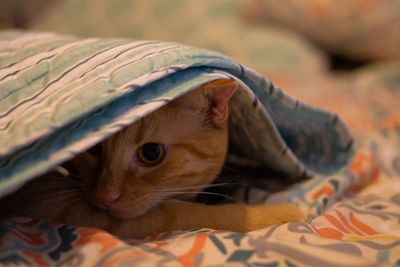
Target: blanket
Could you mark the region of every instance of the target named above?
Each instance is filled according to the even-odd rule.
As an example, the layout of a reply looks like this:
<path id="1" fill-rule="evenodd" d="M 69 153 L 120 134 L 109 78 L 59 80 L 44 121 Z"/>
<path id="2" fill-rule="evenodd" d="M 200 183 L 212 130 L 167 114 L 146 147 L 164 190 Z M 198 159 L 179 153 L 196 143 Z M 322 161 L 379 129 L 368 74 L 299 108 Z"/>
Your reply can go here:
<path id="1" fill-rule="evenodd" d="M 236 196 L 248 195 L 251 203 L 286 201 L 296 204 L 309 214 L 308 223 L 292 223 L 274 226 L 247 234 L 241 234 L 209 229 L 196 229 L 153 236 L 145 240 L 122 240 L 101 230 L 54 224 L 27 218 L 12 218 L 1 222 L 0 259 L 3 264 L 50 265 L 60 264 L 112 266 L 116 264 L 159 265 L 216 265 L 231 262 L 268 266 L 288 265 L 375 266 L 380 263 L 397 264 L 399 252 L 399 183 L 387 177 L 397 165 L 386 171 L 381 169 L 379 149 L 358 151 L 351 166 L 347 166 L 353 154 L 353 140 L 340 118 L 333 113 L 310 107 L 289 96 L 264 77 L 221 54 L 178 44 L 153 41 L 134 41 L 119 39 L 79 38 L 48 33 L 22 32 L 1 32 L 0 55 L 0 118 L 1 122 L 0 153 L 0 196 L 10 194 L 25 183 L 97 143 L 177 97 L 203 84 L 222 79 L 237 81 L 241 89 L 234 99 L 233 105 L 244 110 L 231 117 L 232 124 L 251 134 L 240 140 L 241 154 L 253 161 L 276 168 L 291 177 L 296 184 L 289 190 L 270 195 L 260 188 L 246 188 Z M 389 143 L 398 135 L 389 130 L 381 144 Z M 365 186 L 373 183 L 377 185 L 362 191 Z M 395 120 L 392 129 L 398 129 Z"/>

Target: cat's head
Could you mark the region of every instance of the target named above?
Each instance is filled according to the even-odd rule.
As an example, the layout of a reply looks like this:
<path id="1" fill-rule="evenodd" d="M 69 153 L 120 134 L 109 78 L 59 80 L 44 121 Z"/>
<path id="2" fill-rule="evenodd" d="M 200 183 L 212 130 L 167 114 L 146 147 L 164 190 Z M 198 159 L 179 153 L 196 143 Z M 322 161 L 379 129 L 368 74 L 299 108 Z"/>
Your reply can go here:
<path id="1" fill-rule="evenodd" d="M 86 187 L 84 191 L 86 196 L 93 205 L 104 210 L 114 217 L 123 218 L 133 218 L 141 215 L 161 202 L 192 197 L 210 183 L 219 173 L 223 164 L 227 150 L 228 135 L 227 131 L 228 103 L 237 88 L 236 82 L 227 80 L 209 83 L 169 103 L 113 136 L 100 144 L 101 148 L 96 160 L 96 171 L 92 171 L 90 175 L 83 175 Z"/>

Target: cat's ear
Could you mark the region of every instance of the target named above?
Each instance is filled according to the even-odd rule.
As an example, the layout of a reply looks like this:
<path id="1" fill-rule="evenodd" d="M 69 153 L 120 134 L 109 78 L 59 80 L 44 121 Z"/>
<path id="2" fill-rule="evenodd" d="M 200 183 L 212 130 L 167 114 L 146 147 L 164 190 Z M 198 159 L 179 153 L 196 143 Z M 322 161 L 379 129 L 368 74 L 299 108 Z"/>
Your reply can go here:
<path id="1" fill-rule="evenodd" d="M 228 119 L 229 115 L 229 102 L 232 97 L 236 91 L 238 87 L 238 82 L 231 80 L 217 80 L 203 86 L 203 90 L 204 90 L 210 103 L 210 110 L 212 118 L 212 122 L 217 125 L 221 124 Z"/>

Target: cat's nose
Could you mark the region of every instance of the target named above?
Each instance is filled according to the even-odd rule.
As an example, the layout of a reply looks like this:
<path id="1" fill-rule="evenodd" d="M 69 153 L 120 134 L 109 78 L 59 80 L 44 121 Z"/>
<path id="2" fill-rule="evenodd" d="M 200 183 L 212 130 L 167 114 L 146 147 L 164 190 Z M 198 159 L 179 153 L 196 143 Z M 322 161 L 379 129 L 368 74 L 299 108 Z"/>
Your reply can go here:
<path id="1" fill-rule="evenodd" d="M 97 202 L 102 208 L 109 209 L 115 202 L 117 200 L 120 198 L 120 192 L 116 191 L 112 191 L 114 192 L 109 192 L 103 193 L 105 192 L 99 192 L 96 194 L 96 198 Z"/>

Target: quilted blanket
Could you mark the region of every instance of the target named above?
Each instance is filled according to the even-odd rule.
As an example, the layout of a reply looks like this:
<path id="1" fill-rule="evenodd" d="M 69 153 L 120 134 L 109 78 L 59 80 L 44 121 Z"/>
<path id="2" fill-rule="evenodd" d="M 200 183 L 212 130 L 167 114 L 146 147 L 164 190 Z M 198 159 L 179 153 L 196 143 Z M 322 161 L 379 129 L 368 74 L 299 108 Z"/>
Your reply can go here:
<path id="1" fill-rule="evenodd" d="M 84 39 L 47 33 L 9 31 L 0 33 L 0 197 L 10 194 L 25 183 L 79 153 L 179 96 L 203 84 L 222 79 L 237 81 L 242 88 L 233 100 L 233 107 L 241 107 L 232 117 L 230 122 L 247 134 L 240 139 L 241 154 L 250 160 L 285 173 L 296 183 L 288 190 L 271 195 L 262 188 L 244 188 L 234 196 L 252 203 L 286 201 L 299 205 L 309 216 L 307 223 L 287 223 L 244 234 L 208 229 L 195 229 L 151 236 L 144 240 L 120 239 L 101 230 L 54 224 L 27 218 L 13 218 L 0 221 L 0 262 L 5 265 L 84 265 L 113 266 L 117 265 L 174 266 L 222 265 L 232 263 L 261 266 L 374 266 L 399 264 L 400 256 L 399 220 L 400 216 L 400 184 L 397 179 L 400 123 L 395 117 L 388 123 L 385 134 L 370 146 L 360 147 L 351 164 L 354 142 L 346 127 L 336 114 L 311 107 L 289 96 L 263 76 L 218 53 L 173 43 L 91 38 Z M 238 139 L 232 131 L 232 140 Z"/>

